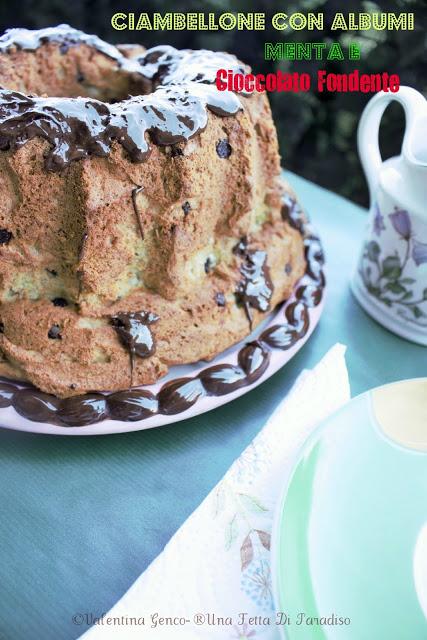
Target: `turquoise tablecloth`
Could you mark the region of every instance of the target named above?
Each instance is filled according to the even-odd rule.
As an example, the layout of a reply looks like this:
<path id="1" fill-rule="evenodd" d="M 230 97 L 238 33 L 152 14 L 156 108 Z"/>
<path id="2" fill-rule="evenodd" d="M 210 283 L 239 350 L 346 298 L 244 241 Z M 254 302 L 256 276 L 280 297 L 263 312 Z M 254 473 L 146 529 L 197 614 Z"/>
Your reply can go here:
<path id="1" fill-rule="evenodd" d="M 72 616 L 77 613 L 101 614 L 108 610 L 161 550 L 170 537 L 202 500 L 258 431 L 303 368 L 312 367 L 335 342 L 340 341 L 348 345 L 347 359 L 353 395 L 387 382 L 427 374 L 427 350 L 399 339 L 375 323 L 357 306 L 348 289 L 348 283 L 362 236 L 365 213 L 362 209 L 296 176 L 289 177 L 324 240 L 328 263 L 328 295 L 323 317 L 311 340 L 285 368 L 249 395 L 210 413 L 172 426 L 145 432 L 92 438 L 71 438 L 36 436 L 0 431 L 0 522 L 1 558 L 0 639 L 5 640 L 67 640 L 77 638 L 87 628 L 73 625 Z"/>

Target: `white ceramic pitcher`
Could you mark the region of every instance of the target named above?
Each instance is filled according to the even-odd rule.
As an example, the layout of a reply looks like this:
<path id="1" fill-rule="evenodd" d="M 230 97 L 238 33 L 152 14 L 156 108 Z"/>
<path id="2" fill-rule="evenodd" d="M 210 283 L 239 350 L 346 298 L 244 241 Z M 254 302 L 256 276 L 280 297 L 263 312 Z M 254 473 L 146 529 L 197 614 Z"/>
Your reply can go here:
<path id="1" fill-rule="evenodd" d="M 363 113 L 358 129 L 358 147 L 361 160 L 368 182 L 370 194 L 370 211 L 365 240 L 352 283 L 353 293 L 361 305 L 373 318 L 398 335 L 423 345 L 427 346 L 427 101 L 420 93 L 411 88 L 403 86 L 397 93 L 378 93 L 370 100 Z M 386 108 L 393 99 L 400 102 L 405 109 L 406 125 L 401 155 L 383 162 L 378 145 L 378 136 L 381 119 Z"/>

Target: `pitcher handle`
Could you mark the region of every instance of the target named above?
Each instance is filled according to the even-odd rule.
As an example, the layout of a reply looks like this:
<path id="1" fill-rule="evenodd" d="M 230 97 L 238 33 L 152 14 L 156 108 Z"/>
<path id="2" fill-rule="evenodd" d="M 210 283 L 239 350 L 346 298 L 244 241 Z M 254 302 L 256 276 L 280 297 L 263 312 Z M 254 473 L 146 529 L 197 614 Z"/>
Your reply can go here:
<path id="1" fill-rule="evenodd" d="M 358 129 L 358 151 L 367 180 L 369 189 L 371 206 L 375 198 L 377 190 L 380 170 L 382 165 L 382 159 L 379 147 L 379 128 L 383 114 L 387 106 L 394 100 L 400 102 L 404 109 L 405 113 L 406 124 L 402 147 L 403 156 L 411 157 L 409 142 L 415 122 L 420 113 L 425 113 L 426 107 L 426 101 L 420 93 L 410 87 L 402 86 L 397 93 L 378 92 L 367 104 L 361 118 Z"/>

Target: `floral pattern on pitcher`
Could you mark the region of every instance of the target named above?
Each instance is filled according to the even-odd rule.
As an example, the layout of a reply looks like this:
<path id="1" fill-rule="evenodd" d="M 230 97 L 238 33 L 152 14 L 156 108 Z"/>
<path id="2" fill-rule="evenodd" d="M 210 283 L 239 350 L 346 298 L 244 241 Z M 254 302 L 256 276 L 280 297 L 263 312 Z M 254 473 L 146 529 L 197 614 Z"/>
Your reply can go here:
<path id="1" fill-rule="evenodd" d="M 427 243 L 420 241 L 413 229 L 410 213 L 406 210 L 395 207 L 391 213 L 384 216 L 376 202 L 373 211 L 371 239 L 365 243 L 359 269 L 359 273 L 368 292 L 381 303 L 390 308 L 394 308 L 400 317 L 416 325 L 427 327 L 427 268 L 422 266 L 427 264 Z M 385 255 L 380 244 L 380 238 L 384 232 L 391 232 L 397 235 L 396 240 L 401 242 L 401 251 L 395 249 L 393 253 Z M 416 288 L 417 279 L 412 277 L 414 268 L 423 268 L 426 272 L 426 287 L 419 293 Z"/>

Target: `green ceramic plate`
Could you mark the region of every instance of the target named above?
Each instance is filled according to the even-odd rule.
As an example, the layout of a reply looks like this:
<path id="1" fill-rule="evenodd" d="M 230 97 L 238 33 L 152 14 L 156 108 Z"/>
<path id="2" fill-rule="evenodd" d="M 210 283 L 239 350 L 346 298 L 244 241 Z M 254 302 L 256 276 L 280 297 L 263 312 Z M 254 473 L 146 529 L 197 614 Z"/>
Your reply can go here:
<path id="1" fill-rule="evenodd" d="M 357 397 L 322 425 L 306 444 L 298 458 L 277 514 L 273 545 L 274 552 L 273 565 L 276 608 L 283 612 L 281 629 L 286 640 L 426 640 L 427 633 L 427 378 L 386 385 Z"/>

